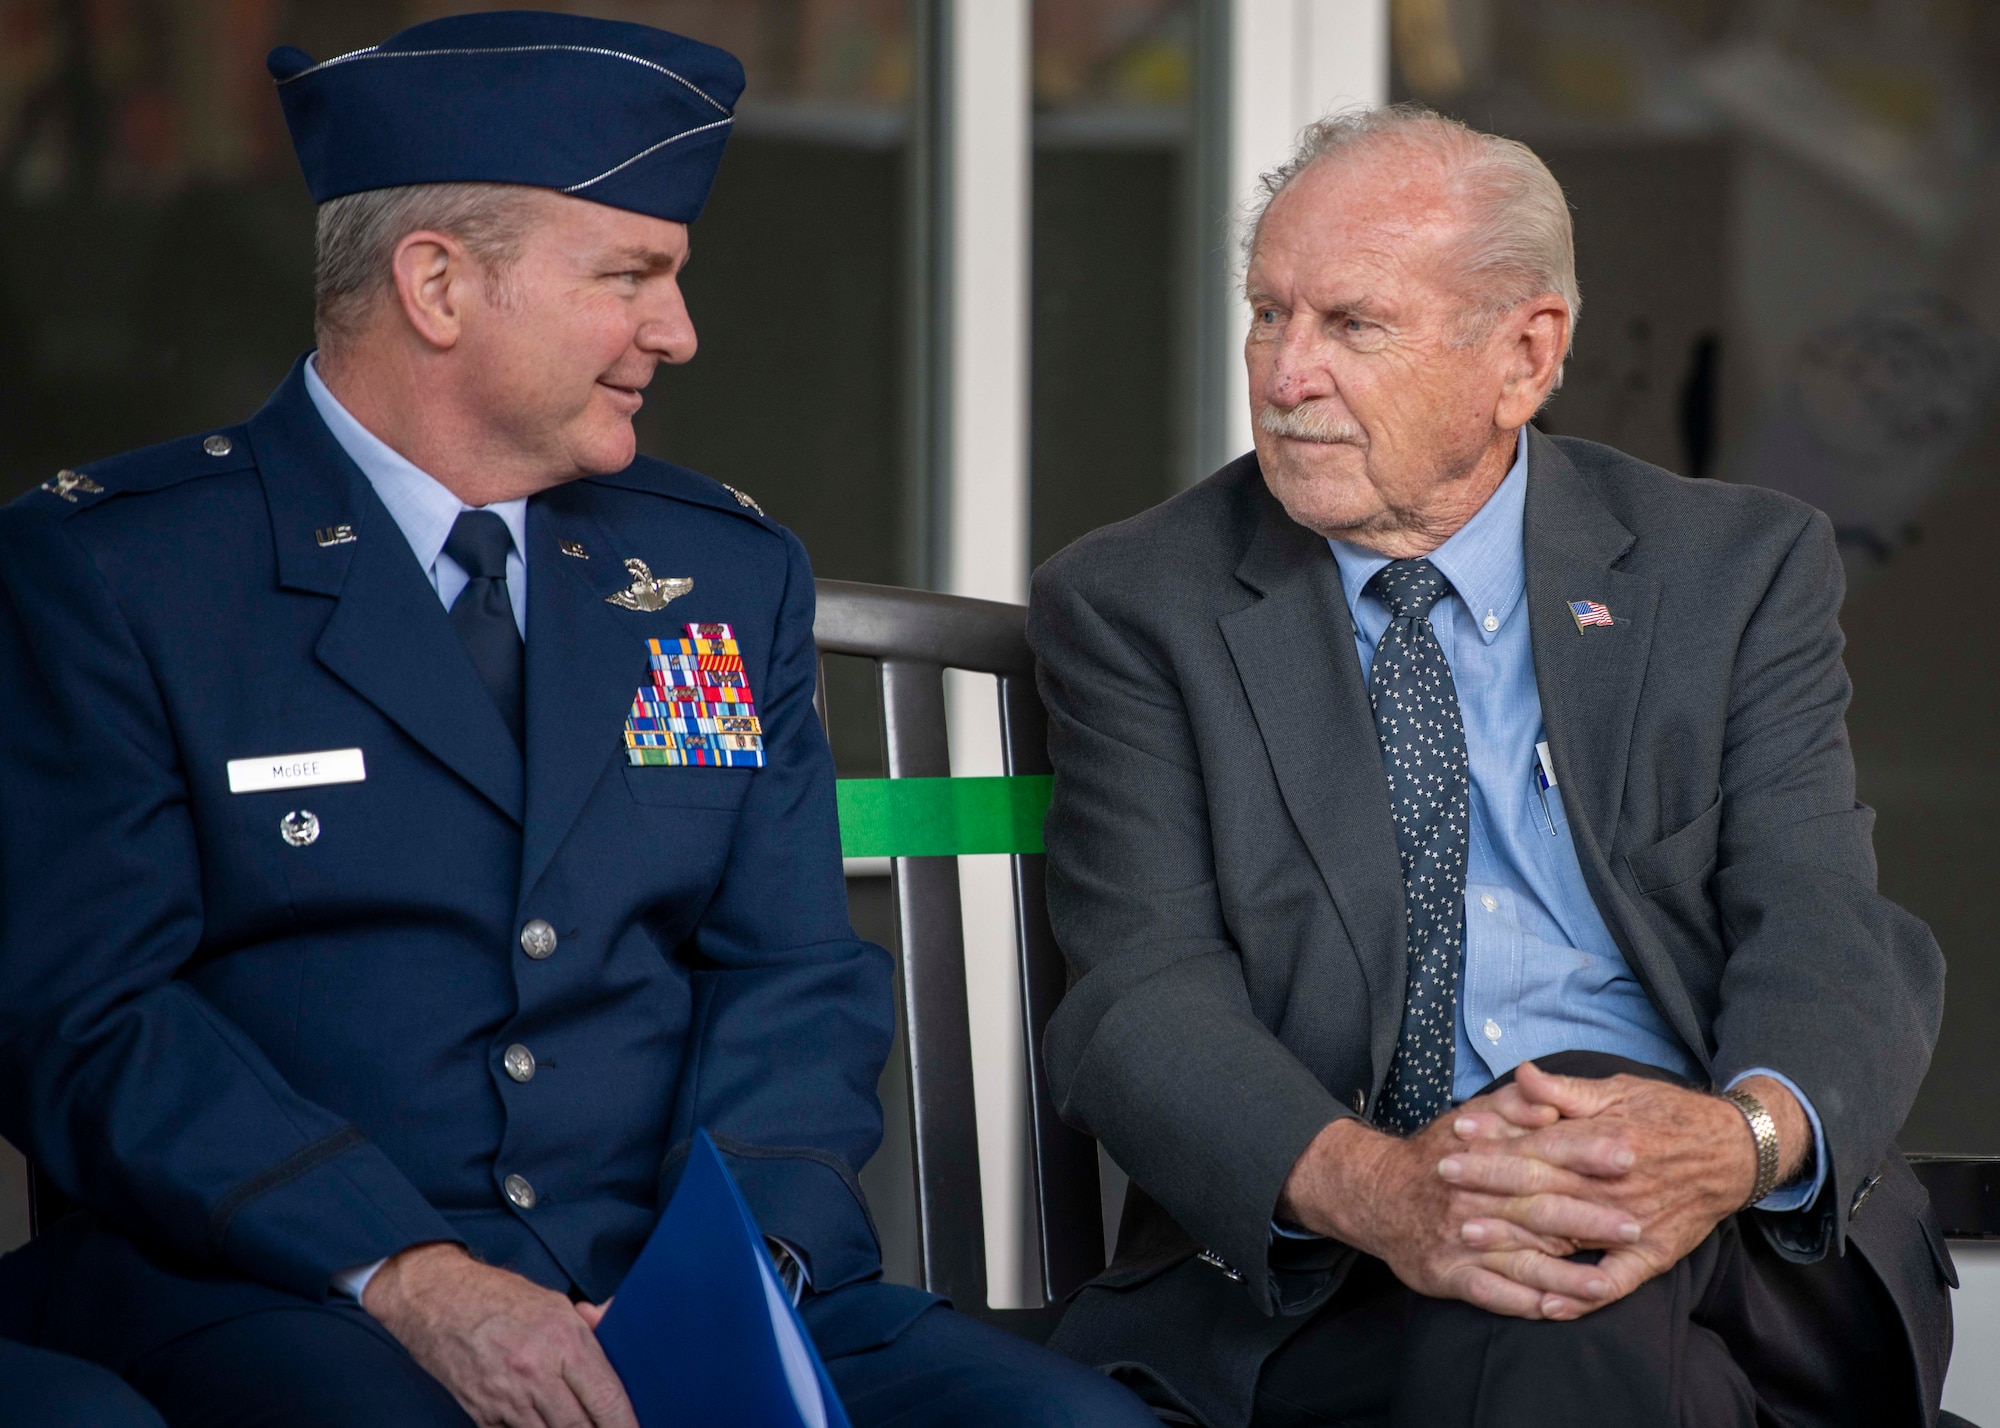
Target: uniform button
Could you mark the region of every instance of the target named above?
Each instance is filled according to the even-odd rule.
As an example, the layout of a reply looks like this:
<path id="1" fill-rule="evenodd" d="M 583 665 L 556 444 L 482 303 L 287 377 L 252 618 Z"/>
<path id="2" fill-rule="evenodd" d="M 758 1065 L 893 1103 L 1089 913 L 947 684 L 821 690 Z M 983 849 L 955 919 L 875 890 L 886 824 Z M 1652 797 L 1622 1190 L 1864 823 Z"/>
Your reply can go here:
<path id="1" fill-rule="evenodd" d="M 206 453 L 214 457 L 228 456 L 234 448 L 231 439 L 224 435 L 216 434 L 206 438 L 203 443 L 203 448 Z"/>
<path id="2" fill-rule="evenodd" d="M 1489 1018 L 1484 1024 L 1483 1033 L 1490 1042 L 1496 1043 L 1500 1041 L 1503 1034 L 1502 1029 L 1496 1021 Z"/>
<path id="3" fill-rule="evenodd" d="M 1484 909 L 1490 913 L 1496 911 L 1498 906 L 1497 899 L 1489 893 L 1481 895 L 1480 902 Z"/>
<path id="4" fill-rule="evenodd" d="M 507 1047 L 503 1055 L 503 1065 L 508 1075 L 517 1082 L 524 1083 L 532 1079 L 538 1070 L 535 1055 L 524 1045 L 516 1043 Z"/>
<path id="5" fill-rule="evenodd" d="M 504 1193 L 509 1201 L 520 1210 L 530 1210 L 536 1205 L 537 1195 L 531 1184 L 523 1177 L 517 1174 L 508 1174 L 503 1183 Z"/>
<path id="6" fill-rule="evenodd" d="M 520 935 L 521 947 L 527 956 L 535 960 L 544 960 L 553 954 L 557 945 L 557 935 L 552 925 L 544 919 L 536 918 L 528 922 L 523 928 Z"/>

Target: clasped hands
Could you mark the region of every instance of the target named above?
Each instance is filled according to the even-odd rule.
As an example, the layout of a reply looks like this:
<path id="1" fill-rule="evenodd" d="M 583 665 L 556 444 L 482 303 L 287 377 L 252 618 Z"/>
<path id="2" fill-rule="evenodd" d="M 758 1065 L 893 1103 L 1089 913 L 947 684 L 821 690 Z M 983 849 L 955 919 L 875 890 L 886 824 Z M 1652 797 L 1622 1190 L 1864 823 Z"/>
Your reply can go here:
<path id="1" fill-rule="evenodd" d="M 1295 1164 L 1285 1184 L 1279 1211 L 1294 1222 L 1379 1257 L 1409 1288 L 1433 1297 L 1460 1299 L 1493 1312 L 1521 1318 L 1572 1320 L 1623 1297 L 1685 1257 L 1723 1218 L 1741 1208 L 1756 1179 L 1756 1143 L 1743 1116 L 1730 1102 L 1670 1083 L 1625 1075 L 1596 1080 L 1551 1075 L 1527 1061 L 1509 1085 L 1469 1101 L 1405 1139 L 1343 1117 L 1327 1126 Z M 1780 1082 L 1753 1076 L 1742 1086 L 1765 1103 L 1779 1129 L 1782 1183 L 1796 1174 L 1812 1146 L 1805 1111 Z M 1604 1252 L 1595 1264 L 1569 1259 L 1581 1249 Z"/>

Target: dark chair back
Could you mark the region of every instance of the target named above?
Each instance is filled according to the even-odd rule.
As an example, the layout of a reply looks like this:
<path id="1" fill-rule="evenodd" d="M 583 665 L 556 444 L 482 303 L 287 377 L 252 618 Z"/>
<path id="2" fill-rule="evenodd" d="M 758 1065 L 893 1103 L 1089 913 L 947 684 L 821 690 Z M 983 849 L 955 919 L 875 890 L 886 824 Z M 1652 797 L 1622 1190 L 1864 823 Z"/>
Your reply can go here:
<path id="1" fill-rule="evenodd" d="M 1066 988 L 1066 966 L 1053 938 L 1045 903 L 1045 856 L 1019 852 L 1012 857 L 1013 904 L 1029 1082 L 1030 1141 L 1045 1308 L 1037 1325 L 1010 1313 L 989 1311 L 958 867 L 951 856 L 893 857 L 891 864 L 898 969 L 903 994 L 921 1275 L 925 1287 L 952 1298 L 957 1306 L 1032 1333 L 1045 1328 L 1072 1291 L 1104 1268 L 1103 1233 L 1096 1145 L 1058 1119 L 1040 1056 L 1041 1035 Z M 1034 663 L 1025 638 L 1025 610 L 1020 606 L 822 579 L 814 633 L 820 652 L 865 657 L 877 665 L 886 766 L 890 779 L 950 777 L 944 671 L 951 668 L 996 676 L 1005 774 L 1048 775 L 1045 712 L 1034 684 Z"/>
<path id="2" fill-rule="evenodd" d="M 1908 1157 L 1913 1170 L 1926 1189 L 1943 1233 L 1951 1239 L 2000 1239 L 2000 1157 L 1971 1155 L 1913 1153 Z"/>

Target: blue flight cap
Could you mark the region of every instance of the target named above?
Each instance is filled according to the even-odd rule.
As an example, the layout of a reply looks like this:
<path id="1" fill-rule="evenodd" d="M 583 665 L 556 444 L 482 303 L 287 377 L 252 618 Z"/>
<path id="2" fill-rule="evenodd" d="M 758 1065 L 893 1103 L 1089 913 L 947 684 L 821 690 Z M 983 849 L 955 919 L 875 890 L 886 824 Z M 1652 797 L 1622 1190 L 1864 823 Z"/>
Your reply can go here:
<path id="1" fill-rule="evenodd" d="M 675 222 L 693 223 L 710 191 L 745 80 L 738 59 L 721 49 L 644 25 L 543 12 L 515 11 L 454 16 L 416 25 L 375 46 L 318 63 L 295 47 L 279 47 L 268 58 L 301 167 L 316 203 L 372 189 L 443 182 L 489 182 L 536 186 Z"/>

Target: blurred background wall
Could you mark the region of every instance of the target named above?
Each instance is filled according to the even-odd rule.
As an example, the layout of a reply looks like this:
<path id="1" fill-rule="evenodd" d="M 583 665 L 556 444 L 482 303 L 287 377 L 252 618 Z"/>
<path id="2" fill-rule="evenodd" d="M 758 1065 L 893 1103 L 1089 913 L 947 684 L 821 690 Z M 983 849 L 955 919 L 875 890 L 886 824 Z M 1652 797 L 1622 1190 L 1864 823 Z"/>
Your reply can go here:
<path id="1" fill-rule="evenodd" d="M 1847 556 L 1854 737 L 1863 798 L 1876 807 L 1884 889 L 1933 923 L 1951 964 L 1945 1032 L 1905 1147 L 2000 1153 L 2000 909 L 1980 891 L 2000 863 L 2000 642 L 1990 615 L 2000 503 L 2000 167 L 2000 8 L 1972 0 L 620 0 L 566 8 L 663 25 L 732 48 L 751 81 L 685 285 L 703 343 L 696 363 L 658 375 L 640 419 L 642 448 L 744 487 L 804 538 L 820 574 L 1020 599 L 1029 567 L 1084 532 L 1162 501 L 1247 446 L 1233 234 L 1237 205 L 1301 123 L 1340 101 L 1412 97 L 1531 144 L 1548 159 L 1575 206 L 1585 310 L 1568 385 L 1541 419 L 1547 430 L 1608 442 L 1690 476 L 1778 485 L 1830 512 Z M 0 0 L 0 500 L 77 463 L 248 415 L 310 344 L 311 213 L 261 61 L 280 42 L 325 58 L 465 5 L 434 0 Z M 1001 907 L 968 869 L 968 923 L 1003 929 L 973 946 L 983 1139 L 1017 1137 L 1019 1106 L 1003 1090 L 1014 1018 Z M 829 670 L 837 759 L 848 776 L 881 771 L 864 672 Z M 988 1237 L 998 1304 L 1033 1273 L 1005 1223 Z M 856 868 L 856 924 L 887 941 L 886 883 Z M 17 1160 L 0 1147 L 0 1249 L 22 1234 Z M 1019 1222 L 1020 1186 L 988 1167 L 988 1211 Z M 894 1240 L 896 1137 L 874 1174 Z M 993 757 L 968 712 L 962 772 Z"/>

